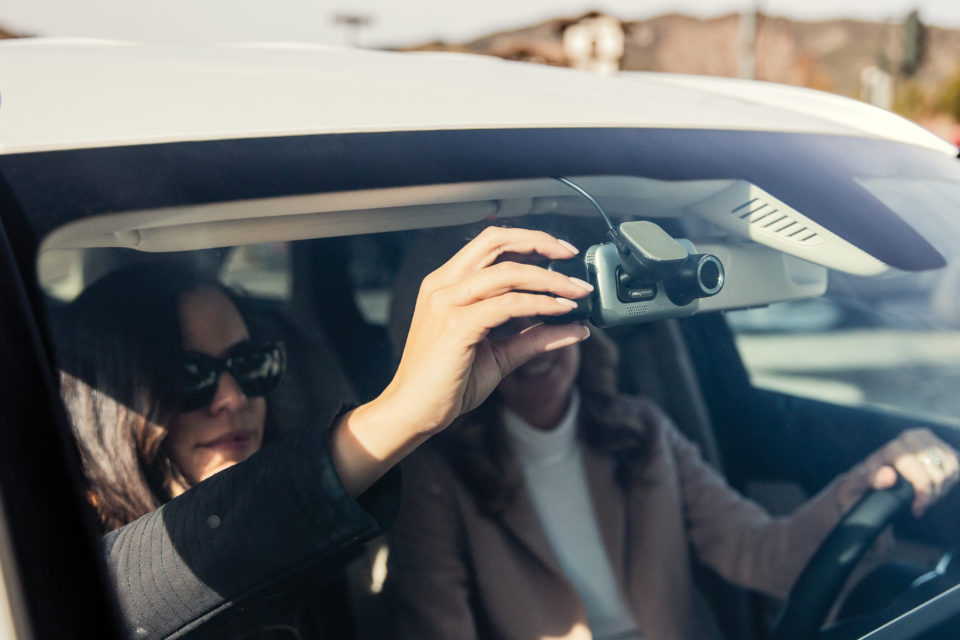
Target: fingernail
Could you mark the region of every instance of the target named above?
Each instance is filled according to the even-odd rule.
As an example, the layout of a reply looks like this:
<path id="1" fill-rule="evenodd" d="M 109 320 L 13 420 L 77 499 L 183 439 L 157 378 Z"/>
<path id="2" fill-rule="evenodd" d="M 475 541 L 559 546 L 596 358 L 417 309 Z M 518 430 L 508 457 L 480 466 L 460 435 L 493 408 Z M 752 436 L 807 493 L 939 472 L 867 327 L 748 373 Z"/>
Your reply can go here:
<path id="1" fill-rule="evenodd" d="M 573 309 L 578 307 L 578 303 L 572 300 L 563 298 L 554 298 L 557 302 L 564 306 Z"/>
<path id="2" fill-rule="evenodd" d="M 591 333 L 590 329 L 587 325 L 582 325 L 584 331 L 583 332 L 583 336 L 580 341 L 585 340 L 590 337 Z"/>
<path id="3" fill-rule="evenodd" d="M 572 276 L 568 276 L 571 281 L 578 286 L 582 287 L 588 291 L 593 291 L 595 286 L 581 279 Z"/>
<path id="4" fill-rule="evenodd" d="M 556 239 L 560 244 L 569 250 L 574 254 L 580 253 L 579 251 L 575 246 L 568 242 L 562 239 Z"/>

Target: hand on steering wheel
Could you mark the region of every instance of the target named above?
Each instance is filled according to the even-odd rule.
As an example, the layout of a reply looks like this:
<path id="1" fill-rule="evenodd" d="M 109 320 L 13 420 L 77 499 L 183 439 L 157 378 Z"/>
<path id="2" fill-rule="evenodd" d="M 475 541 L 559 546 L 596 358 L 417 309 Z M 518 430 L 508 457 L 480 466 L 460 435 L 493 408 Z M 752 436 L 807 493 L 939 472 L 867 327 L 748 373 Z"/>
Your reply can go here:
<path id="1" fill-rule="evenodd" d="M 863 556 L 890 521 L 914 501 L 915 493 L 911 484 L 902 478 L 896 477 L 894 485 L 888 488 L 871 490 L 841 519 L 817 550 L 796 581 L 770 634 L 770 640 L 807 640 L 816 636 L 848 577 Z"/>
<path id="2" fill-rule="evenodd" d="M 795 583 L 770 636 L 774 640 L 802 640 L 816 635 L 852 570 L 895 515 L 910 506 L 914 516 L 919 517 L 957 482 L 960 469 L 957 453 L 928 429 L 910 429 L 872 454 L 848 473 L 840 488 L 840 501 L 852 506 L 819 547 Z"/>
<path id="3" fill-rule="evenodd" d="M 944 442 L 928 429 L 920 428 L 905 431 L 869 456 L 849 472 L 840 489 L 842 502 L 849 508 L 868 489 L 885 489 L 893 487 L 899 475 L 913 487 L 915 495 L 912 501 L 912 513 L 919 518 L 938 499 L 947 492 L 960 479 L 960 461 L 954 449 Z"/>

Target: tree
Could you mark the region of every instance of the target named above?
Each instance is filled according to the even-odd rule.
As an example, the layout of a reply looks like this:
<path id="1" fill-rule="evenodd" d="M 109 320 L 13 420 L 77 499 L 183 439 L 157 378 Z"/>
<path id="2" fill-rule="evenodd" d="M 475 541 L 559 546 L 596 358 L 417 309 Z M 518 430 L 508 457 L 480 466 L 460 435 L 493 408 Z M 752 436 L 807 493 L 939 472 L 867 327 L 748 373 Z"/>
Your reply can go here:
<path id="1" fill-rule="evenodd" d="M 938 95 L 937 104 L 938 108 L 951 116 L 956 122 L 960 123 L 960 66 L 953 73 L 945 82 L 941 88 Z"/>

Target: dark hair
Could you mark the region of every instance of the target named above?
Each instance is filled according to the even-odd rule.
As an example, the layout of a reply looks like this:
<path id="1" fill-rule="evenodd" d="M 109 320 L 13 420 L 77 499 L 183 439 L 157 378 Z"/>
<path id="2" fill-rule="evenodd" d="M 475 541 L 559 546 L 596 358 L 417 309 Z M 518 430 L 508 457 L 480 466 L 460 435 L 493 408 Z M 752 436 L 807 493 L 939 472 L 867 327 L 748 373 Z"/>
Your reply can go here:
<path id="1" fill-rule="evenodd" d="M 576 382 L 581 398 L 578 435 L 586 445 L 596 451 L 611 455 L 616 461 L 616 480 L 625 485 L 641 480 L 653 447 L 655 428 L 648 412 L 638 410 L 636 401 L 620 393 L 617 387 L 618 350 L 612 340 L 596 328 L 591 328 L 592 336 L 581 344 L 581 363 Z M 513 501 L 520 486 L 520 470 L 509 455 L 501 415 L 502 397 L 495 391 L 484 403 L 459 419 L 444 432 L 435 438 L 437 446 L 473 496 L 481 511 L 489 515 L 498 515 Z"/>
<path id="2" fill-rule="evenodd" d="M 178 412 L 176 386 L 180 354 L 183 350 L 178 306 L 183 295 L 202 286 L 217 288 L 236 302 L 234 295 L 214 279 L 202 275 L 184 265 L 164 263 L 143 263 L 117 270 L 92 284 L 74 301 L 56 312 L 55 320 L 62 395 L 78 443 L 88 483 L 88 494 L 105 532 L 117 528 L 153 510 L 171 498 L 171 481 L 182 478 L 162 447 L 168 425 Z"/>

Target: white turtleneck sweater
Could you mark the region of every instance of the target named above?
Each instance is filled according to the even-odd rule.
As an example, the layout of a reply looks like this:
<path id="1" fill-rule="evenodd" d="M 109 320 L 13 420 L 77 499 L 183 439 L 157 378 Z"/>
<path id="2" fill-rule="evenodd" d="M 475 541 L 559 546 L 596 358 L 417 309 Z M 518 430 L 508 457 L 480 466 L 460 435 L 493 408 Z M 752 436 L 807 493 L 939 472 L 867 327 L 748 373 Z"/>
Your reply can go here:
<path id="1" fill-rule="evenodd" d="M 576 426 L 580 400 L 575 388 L 568 411 L 557 427 L 548 431 L 535 428 L 507 408 L 503 409 L 503 419 L 510 449 L 520 466 L 531 498 L 548 540 L 564 571 L 585 605 L 592 634 L 598 640 L 639 640 L 641 636 L 617 586 L 599 531 L 584 471 Z"/>

